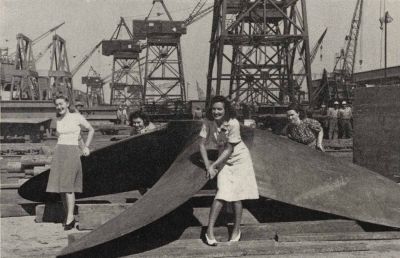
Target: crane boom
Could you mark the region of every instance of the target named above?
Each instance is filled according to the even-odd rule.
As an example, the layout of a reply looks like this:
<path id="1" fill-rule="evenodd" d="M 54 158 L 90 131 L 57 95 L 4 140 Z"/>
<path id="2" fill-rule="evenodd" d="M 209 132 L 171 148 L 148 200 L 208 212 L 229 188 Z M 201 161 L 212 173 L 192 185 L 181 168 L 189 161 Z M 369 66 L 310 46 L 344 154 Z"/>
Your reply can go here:
<path id="1" fill-rule="evenodd" d="M 327 32 L 327 27 L 314 46 L 311 52 L 310 57 L 310 62 L 312 63 L 314 60 L 319 48 L 320 47 Z M 300 76 L 297 80 L 298 85 L 302 85 L 303 81 L 304 83 L 305 76 Z M 304 65 L 301 70 L 300 69 L 299 74 L 304 74 L 305 70 L 305 69 Z"/>
<path id="2" fill-rule="evenodd" d="M 206 8 L 204 8 L 205 4 L 208 1 L 206 0 L 200 0 L 193 9 L 191 13 L 189 15 L 184 21 L 184 25 L 187 26 L 188 26 L 193 23 L 200 19 L 209 13 L 213 10 L 213 5 L 210 6 Z"/>
<path id="3" fill-rule="evenodd" d="M 357 0 L 352 19 L 349 33 L 346 36 L 346 44 L 345 51 L 342 50 L 341 56 L 337 59 L 335 66 L 334 71 L 337 71 L 338 65 L 340 68 L 340 72 L 345 78 L 350 79 L 354 71 L 356 53 L 357 49 L 357 45 L 358 39 L 361 23 L 362 18 L 363 4 L 364 0 Z"/>
<path id="4" fill-rule="evenodd" d="M 97 49 L 101 44 L 102 42 L 101 40 L 89 53 L 85 55 L 81 61 L 72 69 L 71 73 L 72 77 L 78 72 L 80 68 L 84 65 Z"/>
<path id="5" fill-rule="evenodd" d="M 53 43 L 51 42 L 47 47 L 34 58 L 35 63 L 37 63 L 50 48 L 52 47 Z"/>
<path id="6" fill-rule="evenodd" d="M 32 45 L 36 44 L 37 43 L 41 40 L 46 37 L 51 33 L 55 31 L 59 28 L 65 24 L 65 22 L 62 22 L 62 23 L 52 28 L 46 32 L 36 38 L 32 41 Z"/>

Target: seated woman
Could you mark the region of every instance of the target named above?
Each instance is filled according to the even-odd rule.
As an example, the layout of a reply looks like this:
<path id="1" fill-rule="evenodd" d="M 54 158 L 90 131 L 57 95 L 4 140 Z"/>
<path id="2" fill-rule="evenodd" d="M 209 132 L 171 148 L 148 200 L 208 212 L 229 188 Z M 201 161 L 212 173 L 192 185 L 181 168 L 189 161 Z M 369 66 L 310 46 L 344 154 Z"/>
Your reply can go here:
<path id="1" fill-rule="evenodd" d="M 308 118 L 301 120 L 299 114 L 300 108 L 295 104 L 291 104 L 287 112 L 287 117 L 290 123 L 286 126 L 286 130 L 285 134 L 289 137 L 288 138 L 292 140 L 309 146 L 317 149 L 321 151 L 325 151 L 322 145 L 323 135 L 323 129 L 320 123 L 316 120 Z"/>
<path id="2" fill-rule="evenodd" d="M 135 111 L 129 115 L 129 123 L 132 128 L 130 135 L 135 135 L 145 133 L 153 130 L 157 128 L 156 127 L 153 123 L 150 122 L 148 115 L 141 111 Z"/>
<path id="3" fill-rule="evenodd" d="M 205 237 L 207 244 L 213 246 L 218 245 L 214 235 L 214 226 L 220 211 L 224 203 L 230 202 L 234 204 L 235 220 L 230 241 L 235 242 L 239 241 L 241 236 L 240 227 L 242 212 L 242 205 L 241 200 L 252 199 L 258 199 L 259 197 L 257 185 L 252 161 L 249 150 L 241 139 L 239 122 L 236 118 L 236 114 L 229 101 L 224 96 L 215 96 L 211 101 L 211 105 L 207 112 L 200 134 L 201 140 L 199 145 L 201 155 L 203 159 L 209 178 L 214 178 L 217 174 L 217 192 L 210 211 L 208 227 Z M 219 154 L 216 161 L 209 161 L 206 146 L 209 141 L 218 147 Z"/>

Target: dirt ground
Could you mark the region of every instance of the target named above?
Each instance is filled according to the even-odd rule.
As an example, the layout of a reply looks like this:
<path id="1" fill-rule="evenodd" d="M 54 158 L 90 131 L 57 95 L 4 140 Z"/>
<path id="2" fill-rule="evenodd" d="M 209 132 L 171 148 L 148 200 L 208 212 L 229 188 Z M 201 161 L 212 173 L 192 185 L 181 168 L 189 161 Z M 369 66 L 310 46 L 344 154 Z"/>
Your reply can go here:
<path id="1" fill-rule="evenodd" d="M 74 229 L 67 232 L 63 230 L 62 225 L 54 223 L 34 223 L 35 216 L 29 216 L 25 217 L 19 217 L 1 218 L 1 258 L 14 257 L 55 257 L 59 251 L 61 251 L 68 243 L 67 238 L 68 234 L 78 232 L 78 230 Z"/>

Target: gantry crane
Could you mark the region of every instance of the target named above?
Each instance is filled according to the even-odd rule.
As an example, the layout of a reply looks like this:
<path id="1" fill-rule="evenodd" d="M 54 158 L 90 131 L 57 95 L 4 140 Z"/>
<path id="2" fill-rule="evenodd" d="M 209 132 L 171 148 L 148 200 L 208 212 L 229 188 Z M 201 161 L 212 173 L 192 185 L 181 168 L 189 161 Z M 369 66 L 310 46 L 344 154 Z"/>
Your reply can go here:
<path id="1" fill-rule="evenodd" d="M 49 79 L 49 90 L 51 95 L 62 93 L 62 94 L 67 95 L 72 103 L 74 102 L 72 75 L 70 71 L 70 67 L 67 54 L 66 41 L 57 34 L 53 36 L 52 48 L 50 60 L 50 68 L 48 73 Z"/>
<path id="2" fill-rule="evenodd" d="M 138 40 L 133 38 L 133 34 L 127 25 L 124 18 L 122 16 L 117 27 L 110 39 L 102 42 L 102 54 L 108 56 L 113 56 L 113 60 L 111 80 L 110 84 L 111 92 L 110 104 L 113 105 L 125 104 L 136 105 L 140 105 L 142 100 L 143 87 L 142 80 L 142 75 L 139 54 L 142 50 L 141 46 L 139 45 Z M 126 32 L 128 39 L 120 39 L 124 30 Z"/>
<path id="3" fill-rule="evenodd" d="M 8 60 L 13 60 L 12 62 L 15 66 L 14 70 L 11 70 L 11 76 L 10 93 L 11 99 L 19 100 L 23 99 L 36 100 L 46 100 L 50 98 L 46 87 L 43 88 L 38 82 L 39 78 L 36 69 L 36 63 L 50 47 L 51 49 L 52 43 L 47 46 L 46 50 L 35 57 L 33 53 L 32 47 L 44 38 L 64 25 L 64 22 L 52 28 L 33 40 L 21 33 L 17 34 L 17 44 L 16 51 L 9 55 Z"/>
<path id="4" fill-rule="evenodd" d="M 86 76 L 82 77 L 82 84 L 86 84 L 87 88 L 86 95 L 87 106 L 90 107 L 95 106 L 100 104 L 104 104 L 104 91 L 103 89 L 104 81 L 100 76 L 100 74 L 96 72 L 94 68 L 91 65 L 89 71 Z"/>
<path id="5" fill-rule="evenodd" d="M 171 102 L 181 102 L 186 100 L 186 96 L 185 81 L 183 67 L 181 44 L 180 40 L 182 35 L 186 34 L 186 28 L 212 11 L 212 7 L 205 7 L 206 0 L 199 1 L 193 9 L 188 18 L 182 21 L 174 21 L 163 0 L 155 0 L 146 20 L 133 20 L 133 31 L 134 37 L 140 40 L 145 40 L 146 56 L 143 93 L 143 103 L 152 102 L 156 103 L 168 101 Z M 149 18 L 155 4 L 161 5 L 169 20 L 150 20 Z"/>
<path id="6" fill-rule="evenodd" d="M 38 88 L 38 84 L 37 80 L 38 76 L 36 69 L 34 57 L 32 49 L 32 40 L 23 34 L 19 33 L 16 38 L 17 38 L 17 45 L 15 55 L 15 70 L 11 70 L 11 82 L 10 93 L 11 99 L 22 100 L 34 100 L 41 99 L 42 96 Z"/>
<path id="7" fill-rule="evenodd" d="M 308 26 L 305 0 L 280 1 L 274 0 L 221 0 L 214 2 L 214 13 L 210 44 L 210 53 L 207 80 L 207 102 L 210 98 L 214 90 L 216 95 L 227 95 L 236 102 L 285 104 L 289 100 L 293 102 L 298 101 L 300 91 L 296 87 L 294 72 L 295 60 L 300 57 L 303 61 L 304 75 L 306 77 L 308 93 L 311 93 L 311 69 Z"/>

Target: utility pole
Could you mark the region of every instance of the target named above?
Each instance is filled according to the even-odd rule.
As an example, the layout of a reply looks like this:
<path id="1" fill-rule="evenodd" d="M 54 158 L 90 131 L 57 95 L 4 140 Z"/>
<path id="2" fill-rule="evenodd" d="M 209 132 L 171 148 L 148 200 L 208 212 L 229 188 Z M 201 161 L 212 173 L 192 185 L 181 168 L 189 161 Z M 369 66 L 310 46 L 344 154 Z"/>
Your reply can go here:
<path id="1" fill-rule="evenodd" d="M 381 28 L 382 30 L 382 26 L 384 23 L 384 35 L 385 33 L 384 40 L 384 77 L 386 80 L 387 76 L 387 24 L 393 21 L 393 18 L 390 16 L 388 11 L 386 11 L 384 15 L 384 17 L 380 18 Z"/>

